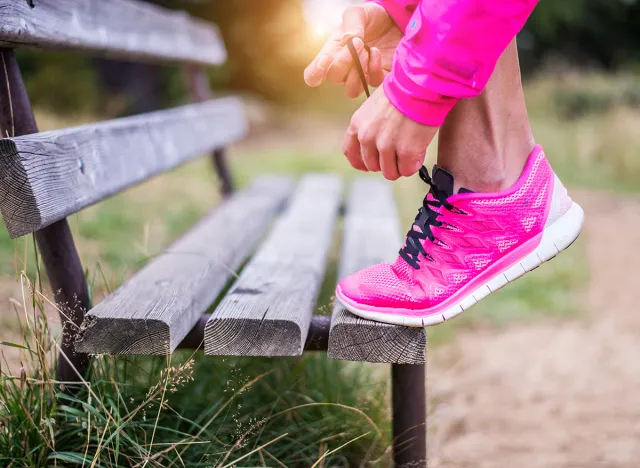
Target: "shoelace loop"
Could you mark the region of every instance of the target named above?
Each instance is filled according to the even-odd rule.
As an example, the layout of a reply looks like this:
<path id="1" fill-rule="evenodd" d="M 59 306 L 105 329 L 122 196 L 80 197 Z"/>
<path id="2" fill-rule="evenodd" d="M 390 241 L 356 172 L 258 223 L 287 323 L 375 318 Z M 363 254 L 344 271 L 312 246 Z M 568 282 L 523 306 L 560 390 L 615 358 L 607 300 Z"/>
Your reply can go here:
<path id="1" fill-rule="evenodd" d="M 447 245 L 432 233 L 432 227 L 441 227 L 444 223 L 436 218 L 442 214 L 432 208 L 443 207 L 451 212 L 465 214 L 447 201 L 448 195 L 444 190 L 439 189 L 430 176 L 427 168 L 423 166 L 419 172 L 420 178 L 431 187 L 429 193 L 434 198 L 430 200 L 428 194 L 423 201 L 423 205 L 420 209 L 406 237 L 405 246 L 400 249 L 399 254 L 413 269 L 420 269 L 419 260 L 419 256 L 421 255 L 430 261 L 435 263 L 434 257 L 425 250 L 422 244 L 423 240 L 427 239 L 431 242 L 437 245 Z"/>
<path id="2" fill-rule="evenodd" d="M 369 88 L 364 71 L 360 62 L 360 58 L 358 53 L 353 42 L 353 37 L 348 37 L 346 44 L 349 51 L 364 89 L 367 98 L 370 97 L 370 93 Z M 365 44 L 364 47 L 367 52 L 370 53 L 370 47 Z"/>

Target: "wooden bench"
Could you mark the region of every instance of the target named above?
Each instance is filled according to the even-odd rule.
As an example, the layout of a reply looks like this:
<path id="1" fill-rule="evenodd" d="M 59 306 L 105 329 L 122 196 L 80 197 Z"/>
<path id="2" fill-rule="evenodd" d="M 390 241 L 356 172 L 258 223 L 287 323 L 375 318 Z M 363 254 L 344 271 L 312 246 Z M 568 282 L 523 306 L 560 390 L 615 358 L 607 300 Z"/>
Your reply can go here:
<path id="1" fill-rule="evenodd" d="M 206 355 L 260 356 L 298 356 L 306 350 L 327 351 L 330 358 L 392 364 L 394 458 L 397 466 L 426 466 L 425 363 L 426 336 L 423 329 L 399 327 L 358 319 L 336 304 L 331 317 L 314 315 L 318 293 L 324 278 L 329 249 L 341 214 L 344 218 L 339 273 L 341 277 L 371 264 L 393 258 L 402 242 L 391 187 L 379 178 L 361 178 L 348 185 L 332 174 L 311 174 L 296 182 L 282 176 L 259 176 L 246 190 L 234 192 L 222 148 L 243 136 L 247 127 L 240 100 L 233 98 L 211 99 L 203 65 L 220 65 L 225 59 L 225 50 L 216 28 L 181 14 L 128 0 L 38 0 L 33 8 L 27 0 L 0 0 L 0 53 L 5 75 L 0 85 L 0 129 L 6 138 L 0 139 L 0 210 L 11 237 L 34 233 L 64 324 L 58 379 L 77 382 L 86 375 L 89 354 L 166 354 L 180 347 L 203 348 Z M 95 307 L 90 304 L 87 285 L 66 217 L 211 150 L 225 200 L 210 214 Z M 198 103 L 162 111 L 39 134 L 12 48 L 18 46 L 62 49 L 93 55 L 185 64 L 187 83 Z M 210 316 L 205 314 L 217 300 L 218 305 Z M 238 277 L 234 273 L 246 262 Z"/>

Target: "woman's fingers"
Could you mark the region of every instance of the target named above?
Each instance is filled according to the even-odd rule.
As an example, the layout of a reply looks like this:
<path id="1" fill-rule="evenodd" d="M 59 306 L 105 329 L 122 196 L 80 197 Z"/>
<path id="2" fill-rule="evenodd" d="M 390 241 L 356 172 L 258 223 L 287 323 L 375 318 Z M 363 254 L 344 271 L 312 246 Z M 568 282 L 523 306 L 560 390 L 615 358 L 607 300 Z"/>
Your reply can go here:
<path id="1" fill-rule="evenodd" d="M 414 174 L 422 167 L 426 154 L 426 149 L 423 151 L 410 151 L 397 149 L 398 170 L 400 175 L 406 177 L 412 176 Z"/>
<path id="2" fill-rule="evenodd" d="M 360 143 L 357 136 L 357 134 L 351 125 L 345 134 L 342 150 L 344 154 L 353 168 L 363 171 L 367 171 L 367 168 L 363 162 L 360 150 Z"/>
<path id="3" fill-rule="evenodd" d="M 353 58 L 347 46 L 343 46 L 335 58 L 326 75 L 327 80 L 333 83 L 342 83 L 346 82 L 347 77 L 350 71 L 353 67 Z M 368 54 L 364 46 L 364 42 L 358 38 L 353 38 L 353 44 L 355 49 L 358 54 L 363 69 L 367 74 L 368 66 Z"/>
<path id="4" fill-rule="evenodd" d="M 335 32 L 325 44 L 318 55 L 307 68 L 304 74 L 306 83 L 310 86 L 319 86 L 326 78 L 333 82 L 340 83 L 344 82 L 352 64 L 352 60 L 348 50 L 345 46 L 347 40 L 352 37 L 359 54 L 365 46 L 363 42 L 367 16 L 365 7 L 360 5 L 347 8 L 344 12 L 342 24 L 339 30 Z M 366 56 L 362 58 L 365 64 L 368 60 Z"/>
<path id="5" fill-rule="evenodd" d="M 376 143 L 376 139 L 375 135 L 364 133 L 359 134 L 360 150 L 364 164 L 370 172 L 378 172 L 381 170 L 380 166 L 378 149 Z"/>
<path id="6" fill-rule="evenodd" d="M 378 139 L 377 147 L 379 154 L 379 158 L 381 170 L 385 178 L 389 180 L 396 180 L 400 177 L 400 173 L 398 169 L 398 160 L 393 140 L 382 137 Z"/>
<path id="7" fill-rule="evenodd" d="M 379 155 L 378 151 L 375 145 L 365 144 L 361 144 L 361 149 L 362 159 L 366 167 L 367 171 L 372 172 L 380 172 L 381 168 L 380 169 Z"/>
<path id="8" fill-rule="evenodd" d="M 382 83 L 384 79 L 384 74 L 382 62 L 382 55 L 380 50 L 376 47 L 372 47 L 369 54 L 368 69 L 368 80 L 370 85 L 374 87 L 379 87 Z"/>
<path id="9" fill-rule="evenodd" d="M 331 82 L 345 84 L 345 95 L 350 98 L 355 98 L 362 94 L 364 90 L 360 76 L 357 69 L 353 64 L 353 58 L 345 46 L 331 66 L 326 79 Z M 353 39 L 354 47 L 358 53 L 361 65 L 365 73 L 365 77 L 368 84 L 374 87 L 378 87 L 382 84 L 384 77 L 381 52 L 378 48 L 373 47 L 368 50 L 359 38 Z"/>
<path id="10" fill-rule="evenodd" d="M 344 90 L 345 96 L 349 98 L 355 98 L 362 94 L 364 91 L 363 85 L 359 76 L 354 67 L 349 72 L 345 81 Z"/>
<path id="11" fill-rule="evenodd" d="M 366 10 L 363 5 L 358 5 L 349 7 L 343 12 L 342 19 L 342 26 L 341 26 L 343 33 L 340 40 L 341 45 L 345 45 L 347 40 L 352 37 L 364 40 L 367 15 Z"/>
<path id="12" fill-rule="evenodd" d="M 306 84 L 311 87 L 315 87 L 320 85 L 324 80 L 327 72 L 332 62 L 332 58 L 327 55 L 323 55 L 318 57 L 305 69 L 304 74 L 304 79 Z"/>
<path id="13" fill-rule="evenodd" d="M 335 34 L 330 38 L 328 39 L 322 49 L 310 64 L 304 71 L 304 79 L 306 84 L 311 87 L 319 86 L 325 79 L 328 70 L 342 48 L 340 44 L 340 34 Z"/>
<path id="14" fill-rule="evenodd" d="M 362 105 L 353 115 L 348 129 L 345 135 L 345 143 L 343 147 L 345 154 L 354 167 L 359 167 L 360 158 L 369 171 L 382 171 L 386 178 L 394 180 L 401 176 L 410 176 L 417 172 L 424 162 L 427 149 L 437 132 L 438 127 L 423 125 L 405 116 L 394 107 L 385 95 L 383 88 L 378 88 Z"/>
<path id="15" fill-rule="evenodd" d="M 339 35 L 334 35 L 325 45 L 321 51 L 305 70 L 304 78 L 307 85 L 313 87 L 320 86 L 325 80 L 335 83 L 345 83 L 345 95 L 351 98 L 358 97 L 364 90 L 358 71 L 354 65 L 353 58 L 347 46 L 342 44 Z M 351 37 L 367 81 L 372 86 L 377 87 L 381 85 L 383 78 L 382 59 L 380 50 L 375 48 L 367 49 L 361 38 L 348 35 Z"/>

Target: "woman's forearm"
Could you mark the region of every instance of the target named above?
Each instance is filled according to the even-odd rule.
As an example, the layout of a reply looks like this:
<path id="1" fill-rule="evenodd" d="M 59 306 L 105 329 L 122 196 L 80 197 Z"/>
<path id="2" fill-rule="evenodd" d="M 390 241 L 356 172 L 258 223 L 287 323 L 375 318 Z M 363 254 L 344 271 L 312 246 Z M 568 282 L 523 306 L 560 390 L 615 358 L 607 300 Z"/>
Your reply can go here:
<path id="1" fill-rule="evenodd" d="M 396 22 L 403 21 L 403 13 L 413 5 L 417 6 L 405 30 L 405 36 L 397 48 L 394 59 L 393 69 L 384 82 L 385 94 L 398 110 L 413 120 L 426 125 L 440 126 L 451 109 L 460 98 L 476 97 L 486 85 L 502 52 L 522 28 L 536 5 L 538 0 L 423 0 L 419 2 L 392 0 L 378 0 L 394 18 Z"/>

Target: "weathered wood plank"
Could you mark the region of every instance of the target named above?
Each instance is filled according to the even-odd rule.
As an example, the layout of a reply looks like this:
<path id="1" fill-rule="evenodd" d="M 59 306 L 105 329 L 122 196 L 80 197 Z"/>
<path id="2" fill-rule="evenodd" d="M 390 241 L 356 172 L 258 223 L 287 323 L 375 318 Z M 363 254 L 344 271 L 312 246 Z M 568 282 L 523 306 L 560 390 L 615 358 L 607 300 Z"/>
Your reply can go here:
<path id="1" fill-rule="evenodd" d="M 355 180 L 348 200 L 344 228 L 344 237 L 339 276 L 343 277 L 368 266 L 385 261 L 393 261 L 401 244 L 400 230 L 391 185 L 380 180 L 366 178 Z M 338 302 L 334 308 L 330 333 L 328 354 L 331 358 L 344 360 L 409 364 L 425 363 L 426 337 L 424 329 L 395 326 L 363 319 L 349 313 Z"/>
<path id="2" fill-rule="evenodd" d="M 58 382 L 78 382 L 84 377 L 90 361 L 86 355 L 74 352 L 73 341 L 77 328 L 83 320 L 84 314 L 91 306 L 91 300 L 84 271 L 66 218 L 35 233 L 39 256 L 46 270 L 50 286 L 57 304 L 62 325 L 62 329 L 57 367 Z M 38 132 L 34 115 L 13 50 L 0 49 L 0 58 L 2 62 L 4 75 L 0 80 L 0 134 L 9 132 L 14 135 L 24 135 Z M 67 384 L 60 384 L 60 390 L 64 391 Z"/>
<path id="3" fill-rule="evenodd" d="M 279 177 L 263 177 L 246 190 L 225 201 L 212 213 L 166 251 L 157 257 L 87 314 L 76 343 L 76 350 L 94 354 L 165 354 L 173 351 L 215 300 L 230 278 L 251 252 L 290 193 L 292 185 L 290 179 Z"/>
<path id="4" fill-rule="evenodd" d="M 15 237 L 35 231 L 121 191 L 154 175 L 170 169 L 188 160 L 240 138 L 246 132 L 246 122 L 241 102 L 233 97 L 178 108 L 67 129 L 0 140 L 0 208 L 11 237 Z"/>
<path id="5" fill-rule="evenodd" d="M 205 353 L 216 355 L 291 356 L 301 355 L 305 344 L 319 288 L 323 280 L 327 253 L 330 246 L 341 193 L 341 183 L 337 177 L 328 175 L 309 175 L 302 180 L 289 208 L 276 225 L 269 237 L 245 268 L 237 281 L 212 315 L 205 330 Z"/>
<path id="6" fill-rule="evenodd" d="M 222 64 L 226 59 L 226 52 L 216 27 L 190 17 L 185 12 L 174 12 L 152 5 L 133 0 L 34 0 L 32 8 L 27 0 L 0 0 L 0 45 L 11 48 L 22 46 L 78 51 L 90 54 L 153 61 L 164 61 L 209 64 Z"/>

